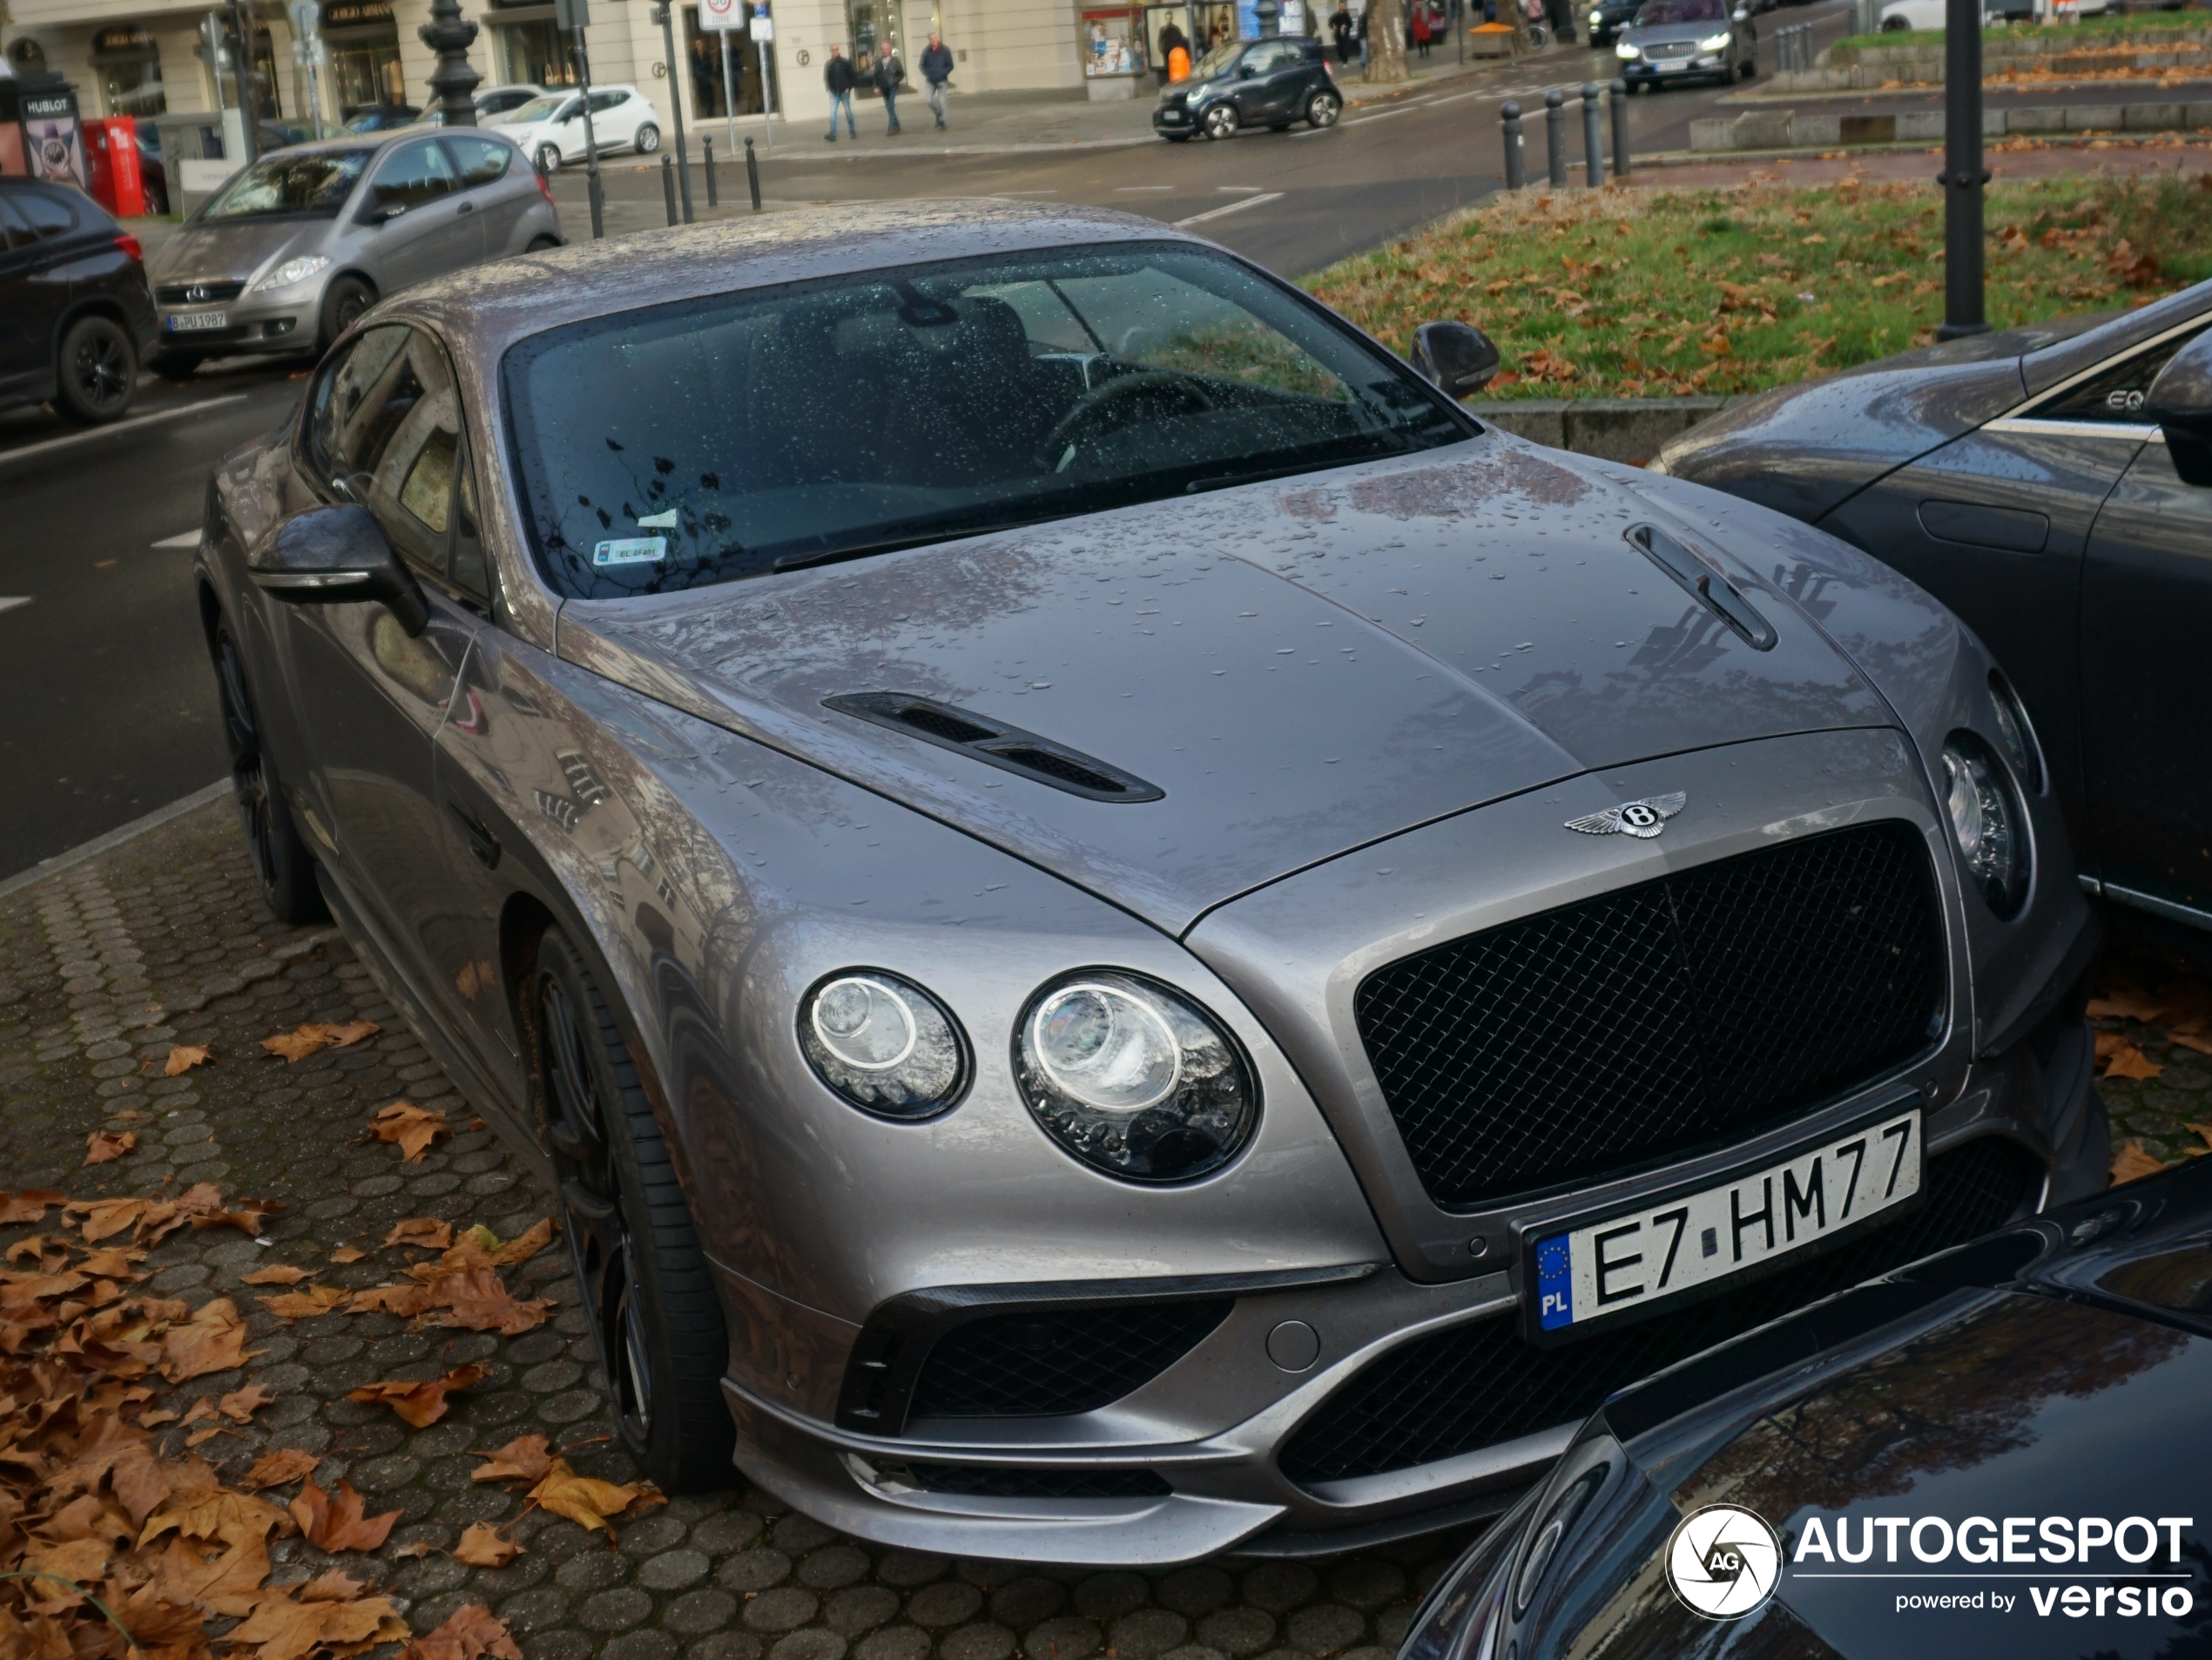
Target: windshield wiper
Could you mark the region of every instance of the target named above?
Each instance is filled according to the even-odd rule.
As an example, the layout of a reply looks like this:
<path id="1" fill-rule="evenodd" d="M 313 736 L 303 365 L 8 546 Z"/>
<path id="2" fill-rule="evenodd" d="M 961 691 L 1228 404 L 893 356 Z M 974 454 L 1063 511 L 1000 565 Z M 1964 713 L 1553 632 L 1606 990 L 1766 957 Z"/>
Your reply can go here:
<path id="1" fill-rule="evenodd" d="M 1186 482 L 1183 493 L 1190 495 L 1305 473 L 1334 466 L 1349 465 L 1384 455 L 1410 453 L 1417 447 L 1405 434 L 1386 429 L 1364 435 L 1372 442 L 1366 447 L 1367 454 L 1309 455 L 1298 461 L 1197 478 Z"/>
<path id="2" fill-rule="evenodd" d="M 774 560 L 768 569 L 770 574 L 831 563 L 984 534 L 1006 527 L 995 524 L 961 528 L 952 528 L 857 543 L 810 553 L 786 556 Z"/>

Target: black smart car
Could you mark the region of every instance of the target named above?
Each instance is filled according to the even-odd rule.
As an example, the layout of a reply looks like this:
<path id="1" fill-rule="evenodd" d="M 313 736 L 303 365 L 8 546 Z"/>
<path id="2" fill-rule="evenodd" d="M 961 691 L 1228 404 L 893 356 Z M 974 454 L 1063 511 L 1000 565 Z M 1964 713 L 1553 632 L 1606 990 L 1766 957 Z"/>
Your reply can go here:
<path id="1" fill-rule="evenodd" d="M 135 393 L 141 360 L 158 340 L 158 321 L 138 242 L 98 206 L 77 191 L 19 178 L 0 178 L 0 408 L 47 402 L 67 418 L 89 422 L 110 421 L 124 414 Z"/>
<path id="2" fill-rule="evenodd" d="M 1228 138 L 1249 125 L 1282 130 L 1302 119 L 1318 129 L 1333 125 L 1342 111 L 1343 95 L 1334 82 L 1322 41 L 1303 37 L 1279 37 L 1251 41 L 1226 41 L 1207 52 L 1184 82 L 1172 84 L 1162 91 L 1152 118 L 1155 130 L 1170 141 L 1183 142 L 1199 133 L 1210 138 Z"/>

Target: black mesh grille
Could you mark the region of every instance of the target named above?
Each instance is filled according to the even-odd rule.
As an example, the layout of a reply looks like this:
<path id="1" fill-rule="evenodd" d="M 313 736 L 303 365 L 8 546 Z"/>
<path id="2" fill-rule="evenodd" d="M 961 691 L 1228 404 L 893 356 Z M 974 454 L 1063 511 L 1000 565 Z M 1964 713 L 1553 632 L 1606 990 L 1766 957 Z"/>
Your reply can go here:
<path id="1" fill-rule="evenodd" d="M 930 1491 L 972 1496 L 1003 1498 L 1096 1499 L 1165 1496 L 1172 1490 L 1157 1473 L 1143 1469 L 1109 1470 L 1012 1468 L 969 1465 L 917 1463 L 908 1467 L 915 1485 Z"/>
<path id="2" fill-rule="evenodd" d="M 1694 869 L 1462 939 L 1377 970 L 1358 989 L 1355 1017 L 1386 1101 L 1426 1190 L 1439 1205 L 1464 1207 L 1636 1166 L 1744 1134 L 1893 1069 L 1925 1048 L 1939 1028 L 1946 991 L 1942 945 L 1926 852 L 1916 830 L 1896 823 L 1836 833 Z"/>
<path id="3" fill-rule="evenodd" d="M 1228 1315 L 1231 1299 L 1207 1299 L 1085 1309 L 1061 1309 L 988 1317 L 957 1327 L 938 1339 L 927 1358 L 912 1396 L 911 1417 L 1058 1415 L 1096 1410 L 1141 1387 L 1190 1349 Z"/>
<path id="4" fill-rule="evenodd" d="M 1055 752 L 1032 746 L 999 747 L 991 752 L 1011 764 L 1088 790 L 1112 794 L 1125 793 L 1128 787 L 1118 780 Z"/>
<path id="5" fill-rule="evenodd" d="M 970 744 L 996 736 L 995 731 L 961 719 L 950 712 L 927 705 L 912 705 L 900 709 L 897 718 L 905 724 L 954 743 Z"/>
<path id="6" fill-rule="evenodd" d="M 1510 1315 L 1453 1328 L 1382 1355 L 1339 1388 L 1295 1432 L 1278 1459 L 1285 1474 L 1301 1484 L 1340 1480 L 1428 1463 L 1581 1419 L 1618 1388 L 1812 1301 L 1984 1233 L 2009 1221 L 2039 1196 L 2043 1167 L 2014 1142 L 1986 1137 L 1930 1161 L 1925 1203 L 1910 1216 L 1802 1265 L 1669 1315 L 1551 1349 L 1538 1349 L 1522 1340 Z"/>

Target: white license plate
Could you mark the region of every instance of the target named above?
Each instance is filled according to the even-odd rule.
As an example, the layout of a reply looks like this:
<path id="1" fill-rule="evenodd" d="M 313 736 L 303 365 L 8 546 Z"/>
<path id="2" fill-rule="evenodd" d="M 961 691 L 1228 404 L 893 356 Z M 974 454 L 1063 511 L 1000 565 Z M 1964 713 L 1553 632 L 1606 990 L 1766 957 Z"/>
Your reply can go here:
<path id="1" fill-rule="evenodd" d="M 1871 1123 L 1773 1166 L 1645 1208 L 1538 1237 L 1530 1253 L 1527 1282 L 1535 1289 L 1538 1332 L 1554 1334 L 1643 1310 L 1796 1252 L 1914 1198 L 1922 1186 L 1921 1111 L 1917 1106 Z"/>
<path id="2" fill-rule="evenodd" d="M 201 330 L 219 330 L 228 327 L 227 314 L 219 312 L 172 314 L 167 320 L 171 332 L 185 332 Z"/>

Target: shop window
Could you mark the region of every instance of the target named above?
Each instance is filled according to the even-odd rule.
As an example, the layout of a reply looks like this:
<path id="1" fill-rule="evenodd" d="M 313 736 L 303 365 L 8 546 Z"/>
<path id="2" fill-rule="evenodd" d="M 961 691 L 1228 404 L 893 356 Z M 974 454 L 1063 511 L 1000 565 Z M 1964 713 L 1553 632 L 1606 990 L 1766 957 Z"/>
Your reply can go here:
<path id="1" fill-rule="evenodd" d="M 570 43 L 550 19 L 502 24 L 496 31 L 500 38 L 504 78 L 511 82 L 533 84 L 552 89 L 571 87 L 579 84 Z"/>
<path id="2" fill-rule="evenodd" d="M 92 37 L 90 62 L 99 84 L 104 111 L 110 116 L 152 117 L 167 112 L 158 42 L 149 28 L 132 24 L 101 29 Z"/>
<path id="3" fill-rule="evenodd" d="M 1082 39 L 1084 74 L 1089 78 L 1125 77 L 1143 73 L 1147 66 L 1143 10 L 1124 9 L 1108 11 L 1085 11 L 1082 16 Z"/>

